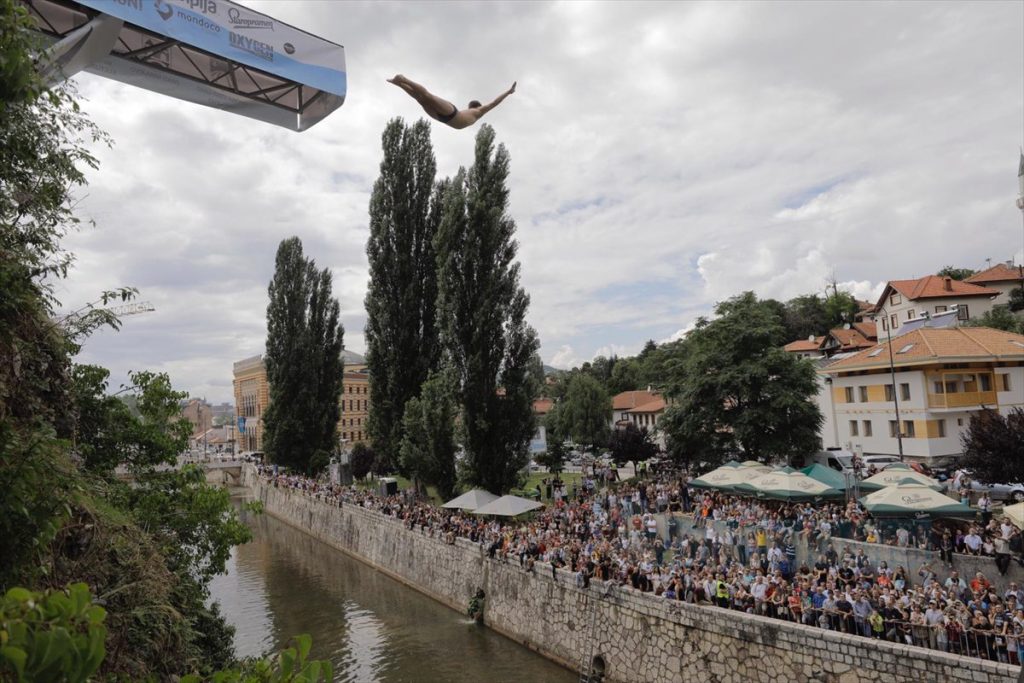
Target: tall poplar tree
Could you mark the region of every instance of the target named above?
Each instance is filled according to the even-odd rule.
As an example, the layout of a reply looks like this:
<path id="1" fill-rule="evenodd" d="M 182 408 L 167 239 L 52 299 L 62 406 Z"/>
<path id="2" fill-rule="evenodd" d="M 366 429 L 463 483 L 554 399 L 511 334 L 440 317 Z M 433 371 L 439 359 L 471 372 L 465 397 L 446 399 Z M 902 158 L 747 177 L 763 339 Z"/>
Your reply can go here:
<path id="1" fill-rule="evenodd" d="M 339 400 L 342 388 L 343 364 L 343 328 L 339 320 L 341 307 L 332 294 L 332 277 L 328 269 L 318 270 L 314 260 L 305 258 L 299 238 L 293 237 L 282 241 L 277 251 L 275 273 L 268 288 L 270 301 L 267 311 L 267 337 L 265 359 L 271 401 L 264 416 L 264 449 L 273 462 L 307 471 L 316 452 L 330 453 L 336 445 L 336 429 L 340 414 Z"/>
<path id="2" fill-rule="evenodd" d="M 493 128 L 484 124 L 476 137 L 475 164 L 467 171 L 462 168 L 445 193 L 442 216 L 435 243 L 438 257 L 438 315 L 444 353 L 455 374 L 457 400 L 460 405 L 466 462 L 466 479 L 495 493 L 506 491 L 517 484 L 518 472 L 527 462 L 528 446 L 536 425 L 531 406 L 539 388 L 529 368 L 539 345 L 535 331 L 524 321 L 530 298 L 520 286 L 514 221 L 507 215 L 509 156 L 502 144 L 495 152 Z"/>
<path id="3" fill-rule="evenodd" d="M 368 429 L 380 462 L 378 467 L 396 464 L 403 435 L 403 414 L 408 400 L 419 395 L 421 386 L 438 363 L 439 347 L 435 316 L 437 289 L 436 261 L 433 242 L 440 218 L 440 207 L 444 184 L 435 184 L 436 163 L 431 144 L 429 123 L 421 120 L 409 127 L 397 117 L 388 123 L 382 137 L 383 157 L 370 201 L 370 235 L 367 245 L 370 280 L 365 302 L 367 314 L 365 337 L 372 395 Z"/>

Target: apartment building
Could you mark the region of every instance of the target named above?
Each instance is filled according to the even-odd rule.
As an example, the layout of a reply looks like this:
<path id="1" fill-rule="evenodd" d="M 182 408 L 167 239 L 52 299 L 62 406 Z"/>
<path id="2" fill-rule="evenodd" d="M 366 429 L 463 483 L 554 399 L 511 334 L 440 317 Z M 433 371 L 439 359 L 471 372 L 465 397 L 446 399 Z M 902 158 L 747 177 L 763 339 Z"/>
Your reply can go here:
<path id="1" fill-rule="evenodd" d="M 262 450 L 263 440 L 262 416 L 269 404 L 269 388 L 265 366 L 261 354 L 238 361 L 233 364 L 233 384 L 235 399 L 235 409 L 238 447 L 240 451 L 255 451 Z"/>
<path id="2" fill-rule="evenodd" d="M 887 332 L 897 333 L 902 325 L 908 321 L 951 310 L 957 307 L 959 320 L 965 321 L 984 314 L 992 309 L 1000 295 L 1000 290 L 935 275 L 930 275 L 919 279 L 889 281 L 877 303 L 874 315 L 879 337 L 885 336 Z"/>
<path id="3" fill-rule="evenodd" d="M 233 370 L 239 449 L 243 451 L 263 450 L 263 415 L 270 402 L 266 368 L 261 354 L 234 363 Z M 339 401 L 340 413 L 338 428 L 339 437 L 346 447 L 369 439 L 366 429 L 370 405 L 369 375 L 365 359 L 359 354 L 345 350 L 344 355 L 344 368 L 342 394 Z"/>
<path id="4" fill-rule="evenodd" d="M 962 455 L 961 436 L 972 415 L 984 408 L 996 409 L 1006 414 L 1015 407 L 1024 407 L 1024 336 L 987 328 L 961 328 L 939 329 L 924 327 L 891 339 L 891 368 L 889 343 L 886 339 L 871 348 L 850 354 L 821 367 L 818 371 L 825 385 L 817 400 L 825 418 L 823 443 L 869 454 L 898 454 L 901 439 L 904 455 L 911 460 L 940 463 Z"/>
<path id="5" fill-rule="evenodd" d="M 345 367 L 340 405 L 341 409 L 338 430 L 344 448 L 370 439 L 367 430 L 370 402 L 370 391 L 369 374 L 365 359 L 361 355 L 345 351 Z"/>

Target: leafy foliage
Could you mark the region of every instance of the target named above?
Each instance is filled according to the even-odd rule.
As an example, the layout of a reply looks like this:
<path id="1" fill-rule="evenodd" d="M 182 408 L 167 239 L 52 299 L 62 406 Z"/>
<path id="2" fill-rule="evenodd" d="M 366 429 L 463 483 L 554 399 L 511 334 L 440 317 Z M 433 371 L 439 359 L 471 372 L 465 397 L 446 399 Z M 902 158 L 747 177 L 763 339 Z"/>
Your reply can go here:
<path id="1" fill-rule="evenodd" d="M 556 433 L 560 435 L 570 437 L 574 442 L 593 447 L 604 446 L 608 440 L 612 407 L 611 400 L 601 383 L 591 376 L 581 373 L 571 378 L 565 397 L 554 414 L 558 423 Z"/>
<path id="2" fill-rule="evenodd" d="M 65 681 L 69 683 L 84 683 L 97 671 L 105 655 L 105 610 L 94 603 L 86 584 L 76 583 L 60 591 L 33 592 L 17 586 L 8 590 L 0 602 L 0 679 L 7 681 Z"/>
<path id="3" fill-rule="evenodd" d="M 365 443 L 359 442 L 354 445 L 351 452 L 351 465 L 353 477 L 357 479 L 363 479 L 372 469 L 376 459 L 373 449 Z"/>
<path id="4" fill-rule="evenodd" d="M 1019 334 L 1024 334 L 1024 317 L 1020 317 L 1016 315 L 1006 306 L 998 306 L 980 316 L 975 317 L 961 324 L 970 327 L 985 327 L 992 328 Z"/>
<path id="5" fill-rule="evenodd" d="M 962 466 L 972 471 L 974 477 L 983 483 L 1014 482 L 1024 481 L 1024 464 L 1018 454 L 1024 453 L 1024 409 L 1014 408 L 1007 416 L 991 409 L 985 409 L 972 415 L 967 428 L 961 436 L 964 453 L 962 460 Z"/>
<path id="6" fill-rule="evenodd" d="M 403 415 L 410 398 L 417 397 L 430 372 L 437 369 L 440 352 L 436 322 L 437 268 L 433 242 L 440 219 L 444 183 L 434 184 L 436 165 L 430 139 L 430 125 L 422 120 L 409 127 L 400 119 L 392 119 L 382 135 L 383 157 L 370 201 L 370 236 L 366 245 L 371 277 L 365 301 L 367 315 L 365 334 L 368 366 L 373 395 L 367 427 L 378 455 L 386 462 L 396 458 L 403 439 Z"/>
<path id="7" fill-rule="evenodd" d="M 430 375 L 421 390 L 421 397 L 411 397 L 406 404 L 400 453 L 402 469 L 419 482 L 435 485 L 441 497 L 445 499 L 451 498 L 455 493 L 456 476 L 455 459 L 456 444 L 454 434 L 456 411 L 449 379 L 442 372 Z"/>
<path id="8" fill-rule="evenodd" d="M 106 655 L 105 641 L 107 612 L 95 602 L 85 583 L 76 583 L 59 590 L 35 592 L 19 587 L 11 588 L 0 601 L 0 676 L 4 681 L 63 681 L 67 683 L 84 683 L 97 673 Z M 182 683 L 313 683 L 333 681 L 333 670 L 330 662 L 308 659 L 312 641 L 308 634 L 293 638 L 293 644 L 276 654 L 262 659 L 250 659 L 236 666 L 204 675 L 193 673 L 179 678 Z"/>
<path id="9" fill-rule="evenodd" d="M 531 361 L 540 346 L 535 332 L 525 321 L 530 298 L 520 286 L 514 221 L 507 215 L 509 156 L 503 145 L 494 150 L 494 130 L 485 124 L 477 134 L 474 165 L 467 171 L 462 168 L 445 193 L 442 217 L 435 243 L 438 261 L 438 311 L 444 355 L 454 374 L 463 427 L 468 482 L 494 492 L 505 492 L 516 484 L 519 470 L 526 464 L 528 445 L 534 431 L 533 401 L 538 391 L 532 376 Z"/>
<path id="10" fill-rule="evenodd" d="M 959 268 L 949 265 L 947 265 L 937 272 L 937 275 L 941 277 L 949 277 L 955 280 L 962 281 L 974 275 L 978 271 L 968 268 Z"/>
<path id="11" fill-rule="evenodd" d="M 227 546 L 244 539 L 224 494 L 183 473 L 154 474 L 155 464 L 171 462 L 185 444 L 178 418 L 177 398 L 166 375 L 134 373 L 128 390 L 136 411 L 107 394 L 108 373 L 101 368 L 71 365 L 82 340 L 100 325 L 118 326 L 116 315 L 96 305 L 134 297 L 134 288 L 104 291 L 98 299 L 63 317 L 57 314 L 56 284 L 67 274 L 73 256 L 62 248 L 63 238 L 80 224 L 71 195 L 85 184 L 85 170 L 97 165 L 87 145 L 107 140 L 80 111 L 68 86 L 47 90 L 35 70 L 32 24 L 21 2 L 0 0 L 0 325 L 0 553 L 0 589 L 19 585 L 56 591 L 31 598 L 16 590 L 4 606 L 5 622 L 25 625 L 3 631 L 4 667 L 24 667 L 30 680 L 80 680 L 94 674 L 109 680 L 170 679 L 190 671 L 206 671 L 232 658 L 230 630 L 215 610 L 206 606 L 208 576 L 222 566 Z M 75 588 L 57 588 L 83 581 L 94 587 L 104 601 L 107 656 L 96 670 L 96 612 Z M 137 483 L 132 487 L 109 478 L 112 469 L 123 462 L 136 471 Z M 52 674 L 52 647 L 59 647 L 62 673 Z M 4 668 L 0 677 L 8 680 L 11 668 Z"/>
<path id="12" fill-rule="evenodd" d="M 264 446 L 270 461 L 308 472 L 314 453 L 319 450 L 334 452 L 337 446 L 336 429 L 340 415 L 339 402 L 342 390 L 343 360 L 343 331 L 338 301 L 332 295 L 332 277 L 329 269 L 318 270 L 314 262 L 304 256 L 301 242 L 296 236 L 282 241 L 277 251 L 275 273 L 269 287 L 270 302 L 267 309 L 267 337 L 265 359 L 270 395 L 270 403 L 264 416 Z"/>
<path id="13" fill-rule="evenodd" d="M 651 436 L 646 426 L 639 428 L 630 421 L 624 428 L 613 430 L 609 442 L 609 448 L 615 462 L 621 465 L 628 461 L 640 462 L 655 456 L 658 451 L 658 446 L 652 441 Z"/>
<path id="14" fill-rule="evenodd" d="M 1024 287 L 1021 287 L 1012 289 L 1009 296 L 1008 305 L 1010 312 L 1017 312 L 1024 311 Z"/>
<path id="15" fill-rule="evenodd" d="M 559 438 L 551 438 L 554 436 L 550 434 L 547 443 L 547 449 L 535 457 L 536 462 L 548 468 L 551 473 L 556 475 L 564 470 L 565 462 L 567 454 L 563 441 Z"/>
<path id="16" fill-rule="evenodd" d="M 679 460 L 717 463 L 742 450 L 745 458 L 768 461 L 814 450 L 819 446 L 818 428 L 823 418 L 812 399 L 818 388 L 812 365 L 787 353 L 781 348 L 785 328 L 773 307 L 764 305 L 750 291 L 719 304 L 715 309 L 719 317 L 712 321 L 701 320 L 685 341 L 685 358 L 672 370 L 670 392 L 674 400 L 660 423 L 668 435 L 670 452 Z"/>

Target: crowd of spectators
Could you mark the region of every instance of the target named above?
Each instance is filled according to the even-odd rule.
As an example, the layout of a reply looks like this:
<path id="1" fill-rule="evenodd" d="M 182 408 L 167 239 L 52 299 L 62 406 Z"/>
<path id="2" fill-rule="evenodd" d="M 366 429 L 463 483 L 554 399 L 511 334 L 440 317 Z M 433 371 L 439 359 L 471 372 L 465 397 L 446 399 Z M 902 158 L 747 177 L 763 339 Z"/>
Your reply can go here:
<path id="1" fill-rule="evenodd" d="M 994 554 L 1002 574 L 1012 558 L 1019 560 L 1020 531 L 1007 521 L 989 517 L 971 525 L 926 526 L 909 521 L 889 525 L 873 519 L 854 502 L 844 504 L 776 503 L 689 488 L 685 476 L 600 485 L 597 477 L 585 477 L 580 484 L 552 483 L 551 503 L 525 520 L 488 519 L 436 506 L 407 490 L 388 497 L 359 487 L 335 485 L 259 467 L 260 474 L 274 486 L 293 488 L 333 506 L 355 505 L 401 520 L 407 527 L 452 543 L 460 537 L 482 545 L 493 560 L 516 563 L 526 572 L 569 570 L 578 586 L 587 587 L 594 581 L 651 594 L 654 598 L 711 605 L 822 628 L 1016 664 L 1024 662 L 1024 592 L 1014 583 L 999 591 L 982 573 L 962 578 L 955 568 L 955 553 Z M 835 550 L 833 537 L 940 551 L 937 561 L 916 567 L 876 565 L 860 546 L 856 553 Z M 797 562 L 797 545 L 802 543 L 811 562 Z"/>

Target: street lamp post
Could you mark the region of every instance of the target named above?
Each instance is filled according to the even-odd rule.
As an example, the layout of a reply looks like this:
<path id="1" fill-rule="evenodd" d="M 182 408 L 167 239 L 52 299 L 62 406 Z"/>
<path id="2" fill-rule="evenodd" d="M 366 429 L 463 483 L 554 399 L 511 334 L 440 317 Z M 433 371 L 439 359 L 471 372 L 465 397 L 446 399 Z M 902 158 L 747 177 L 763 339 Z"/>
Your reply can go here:
<path id="1" fill-rule="evenodd" d="M 904 461 L 904 455 L 902 437 L 902 426 L 900 418 L 899 403 L 896 380 L 894 365 L 894 359 L 892 350 L 891 321 L 886 326 L 887 330 L 889 362 L 896 421 L 896 433 L 898 445 L 898 452 L 900 461 Z"/>

